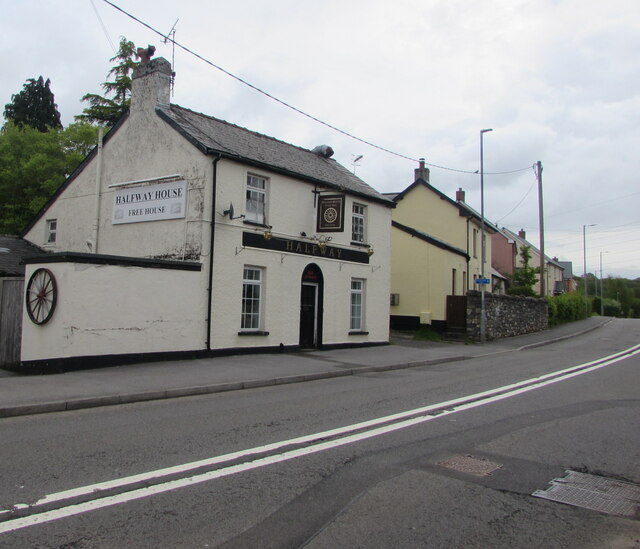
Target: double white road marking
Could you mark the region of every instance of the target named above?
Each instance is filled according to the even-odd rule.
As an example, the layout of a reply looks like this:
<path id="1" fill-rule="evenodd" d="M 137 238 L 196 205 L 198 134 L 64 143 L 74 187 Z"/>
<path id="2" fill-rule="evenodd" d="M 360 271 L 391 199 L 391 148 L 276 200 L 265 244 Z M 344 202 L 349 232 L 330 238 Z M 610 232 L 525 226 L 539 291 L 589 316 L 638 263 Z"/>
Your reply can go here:
<path id="1" fill-rule="evenodd" d="M 0 512 L 0 534 L 140 499 L 227 476 L 309 455 L 371 438 L 505 399 L 605 367 L 640 353 L 640 344 L 616 354 L 548 374 L 490 390 L 338 428 L 175 466 L 81 487 L 48 495 L 32 504 L 16 504 L 10 509 Z M 224 467 L 202 472 L 196 471 L 231 462 L 239 462 Z M 88 501 L 73 502 L 71 501 L 92 498 Z"/>

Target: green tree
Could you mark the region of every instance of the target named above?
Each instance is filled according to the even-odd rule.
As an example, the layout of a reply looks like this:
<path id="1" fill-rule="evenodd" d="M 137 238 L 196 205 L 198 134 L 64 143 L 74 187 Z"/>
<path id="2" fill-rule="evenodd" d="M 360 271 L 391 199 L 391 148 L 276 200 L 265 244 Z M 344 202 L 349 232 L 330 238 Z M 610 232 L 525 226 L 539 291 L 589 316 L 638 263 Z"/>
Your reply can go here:
<path id="1" fill-rule="evenodd" d="M 41 132 L 46 132 L 50 129 L 62 129 L 62 124 L 53 93 L 50 88 L 50 79 L 45 81 L 41 75 L 37 80 L 32 78 L 27 80 L 21 92 L 12 95 L 11 103 L 5 104 L 4 116 L 7 121 L 12 121 L 19 129 L 28 126 L 34 128 Z"/>
<path id="2" fill-rule="evenodd" d="M 108 127 L 112 126 L 129 110 L 131 91 L 131 78 L 130 74 L 137 64 L 134 59 L 136 55 L 136 48 L 132 42 L 121 36 L 118 53 L 109 62 L 118 62 L 108 73 L 108 77 L 113 76 L 113 81 L 104 82 L 102 86 L 106 94 L 112 94 L 112 98 L 105 97 L 95 94 L 85 94 L 81 100 L 87 102 L 91 105 L 83 110 L 83 114 L 76 116 L 76 120 L 88 122 Z"/>
<path id="3" fill-rule="evenodd" d="M 44 133 L 28 126 L 21 129 L 11 122 L 7 122 L 0 131 L 0 234 L 15 234 L 20 232 L 79 164 L 96 143 L 97 139 L 98 127 L 83 123 L 72 124 L 66 129 L 57 129 Z"/>
<path id="4" fill-rule="evenodd" d="M 621 309 L 621 315 L 626 317 L 632 315 L 632 301 L 634 297 L 634 291 L 631 285 L 631 281 L 627 279 L 607 277 L 605 286 L 604 287 L 604 294 L 606 298 L 614 299 L 620 303 Z"/>
<path id="5" fill-rule="evenodd" d="M 520 255 L 522 259 L 522 267 L 516 269 L 511 276 L 512 285 L 506 292 L 511 295 L 517 295 L 533 297 L 537 295 L 532 287 L 538 282 L 537 274 L 541 271 L 538 267 L 534 268 L 529 265 L 531 258 L 530 246 L 523 246 L 520 251 Z"/>

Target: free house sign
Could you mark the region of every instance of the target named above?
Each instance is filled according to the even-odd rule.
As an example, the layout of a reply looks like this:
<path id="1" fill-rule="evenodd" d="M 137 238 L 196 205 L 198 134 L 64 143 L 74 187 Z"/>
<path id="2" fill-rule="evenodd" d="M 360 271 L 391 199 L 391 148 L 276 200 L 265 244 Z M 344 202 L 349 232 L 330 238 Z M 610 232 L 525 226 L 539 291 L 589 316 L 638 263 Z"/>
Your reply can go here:
<path id="1" fill-rule="evenodd" d="M 114 193 L 113 214 L 112 223 L 117 224 L 184 218 L 186 207 L 186 182 L 182 180 L 117 189 Z"/>

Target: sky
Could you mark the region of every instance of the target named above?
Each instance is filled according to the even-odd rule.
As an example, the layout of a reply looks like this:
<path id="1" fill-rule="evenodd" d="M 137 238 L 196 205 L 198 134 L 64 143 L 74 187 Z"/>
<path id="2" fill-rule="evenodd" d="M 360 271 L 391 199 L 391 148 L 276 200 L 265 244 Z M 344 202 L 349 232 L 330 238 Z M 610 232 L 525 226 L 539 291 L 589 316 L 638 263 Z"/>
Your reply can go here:
<path id="1" fill-rule="evenodd" d="M 528 241 L 539 248 L 539 190 L 533 164 L 541 161 L 545 253 L 573 264 L 573 274 L 593 273 L 628 278 L 640 278 L 640 64 L 640 1 L 636 0 L 389 0 L 291 0 L 215 2 L 198 0 L 112 0 L 117 6 L 152 27 L 157 33 L 102 0 L 0 0 L 0 51 L 4 65 L 0 82 L 0 106 L 4 107 L 29 78 L 48 77 L 65 127 L 87 106 L 79 100 L 86 93 L 104 94 L 101 85 L 106 79 L 121 35 L 139 46 L 156 45 L 156 56 L 172 61 L 176 75 L 172 102 L 308 149 L 326 143 L 335 150 L 334 158 L 380 192 L 400 192 L 412 183 L 418 158 L 426 159 L 432 185 L 454 199 L 457 188 L 465 189 L 467 203 L 480 212 L 480 129 L 493 129 L 483 136 L 485 216 L 491 222 L 514 231 L 525 229 Z M 325 124 L 304 116 L 213 67 L 217 66 Z M 176 22 L 175 45 L 164 39 Z"/>

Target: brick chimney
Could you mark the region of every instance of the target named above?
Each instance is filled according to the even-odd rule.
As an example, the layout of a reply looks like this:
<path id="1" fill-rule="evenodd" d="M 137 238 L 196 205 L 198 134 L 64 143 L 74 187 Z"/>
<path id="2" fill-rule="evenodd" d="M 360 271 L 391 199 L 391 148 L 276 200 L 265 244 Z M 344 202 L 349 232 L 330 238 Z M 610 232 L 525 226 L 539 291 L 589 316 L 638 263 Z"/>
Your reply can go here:
<path id="1" fill-rule="evenodd" d="M 133 71 L 132 78 L 131 109 L 132 113 L 154 110 L 157 105 L 164 105 L 168 106 L 170 102 L 170 95 L 171 79 L 173 75 L 171 68 L 171 64 L 165 58 L 159 58 L 139 63 Z"/>
<path id="2" fill-rule="evenodd" d="M 520 229 L 518 233 L 518 235 L 521 239 L 526 240 L 526 233 L 524 229 Z"/>
<path id="3" fill-rule="evenodd" d="M 430 173 L 429 169 L 425 165 L 425 159 L 420 157 L 419 162 L 419 168 L 414 169 L 415 176 L 414 181 L 421 179 L 427 183 L 429 183 Z"/>
<path id="4" fill-rule="evenodd" d="M 456 192 L 456 201 L 461 202 L 465 202 L 465 191 L 461 188 L 459 188 Z"/>

